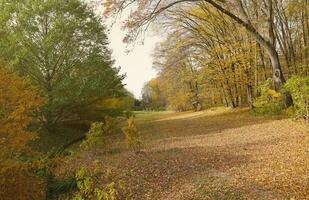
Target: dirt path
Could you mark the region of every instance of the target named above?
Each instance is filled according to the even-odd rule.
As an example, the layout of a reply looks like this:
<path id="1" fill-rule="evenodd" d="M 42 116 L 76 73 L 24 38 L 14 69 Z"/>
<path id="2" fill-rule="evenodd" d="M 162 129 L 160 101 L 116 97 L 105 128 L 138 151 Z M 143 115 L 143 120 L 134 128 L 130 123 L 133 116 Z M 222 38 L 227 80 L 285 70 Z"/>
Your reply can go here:
<path id="1" fill-rule="evenodd" d="M 89 159 L 102 160 L 102 165 L 111 168 L 118 177 L 126 183 L 126 199 L 160 199 L 164 200 L 217 199 L 309 199 L 309 126 L 289 119 L 271 120 L 250 116 L 245 110 L 214 113 L 216 112 L 209 112 L 194 114 L 169 114 L 158 119 L 146 121 L 138 125 L 143 135 L 145 147 L 143 153 L 137 154 L 131 153 L 126 150 L 122 141 L 116 142 L 113 146 L 113 151 L 108 154 L 89 152 L 79 156 L 73 163 L 89 163 Z"/>

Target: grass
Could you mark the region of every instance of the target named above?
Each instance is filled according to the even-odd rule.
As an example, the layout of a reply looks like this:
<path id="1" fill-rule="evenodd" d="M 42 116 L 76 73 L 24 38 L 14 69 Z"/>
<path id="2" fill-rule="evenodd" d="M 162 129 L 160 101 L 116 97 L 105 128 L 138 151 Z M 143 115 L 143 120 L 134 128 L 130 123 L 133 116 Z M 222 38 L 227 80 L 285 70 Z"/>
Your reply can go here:
<path id="1" fill-rule="evenodd" d="M 115 175 L 115 179 L 124 180 L 126 187 L 124 194 L 127 199 L 141 200 L 148 199 L 176 200 L 195 199 L 288 199 L 292 198 L 299 199 L 307 199 L 309 195 L 308 181 L 309 161 L 308 156 L 309 142 L 308 125 L 299 123 L 288 119 L 280 119 L 257 117 L 250 115 L 247 109 L 240 109 L 236 110 L 218 108 L 196 113 L 190 112 L 181 113 L 167 112 L 136 112 L 136 119 L 143 138 L 144 148 L 142 153 L 136 154 L 128 150 L 121 133 L 114 135 L 109 153 L 100 150 L 83 152 L 76 152 L 74 156 L 66 160 L 60 168 L 69 171 L 82 166 L 92 167 L 92 160 L 98 160 L 102 170 L 108 168 L 112 170 Z"/>
<path id="2" fill-rule="evenodd" d="M 133 112 L 137 119 L 140 123 L 143 123 L 151 121 L 158 120 L 165 117 L 166 116 L 173 115 L 177 114 L 175 112 L 167 111 L 135 111 Z"/>

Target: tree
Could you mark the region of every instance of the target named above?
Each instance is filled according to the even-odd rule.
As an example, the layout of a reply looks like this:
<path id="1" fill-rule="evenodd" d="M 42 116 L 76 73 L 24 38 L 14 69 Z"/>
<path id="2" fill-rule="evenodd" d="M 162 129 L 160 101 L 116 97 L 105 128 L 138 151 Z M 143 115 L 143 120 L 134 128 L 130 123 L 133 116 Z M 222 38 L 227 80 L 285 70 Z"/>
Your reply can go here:
<path id="1" fill-rule="evenodd" d="M 165 41 L 158 45 L 155 51 L 153 67 L 159 71 L 159 80 L 161 80 L 161 90 L 164 92 L 167 99 L 168 106 L 173 109 L 179 111 L 191 110 L 200 111 L 202 108 L 202 104 L 200 96 L 200 83 L 198 79 L 198 75 L 200 66 L 196 59 L 195 55 L 196 51 L 189 44 L 188 38 L 181 34 L 176 34 L 178 33 L 175 29 L 175 33 L 172 33 Z"/>
<path id="2" fill-rule="evenodd" d="M 146 83 L 143 88 L 142 91 L 142 103 L 144 108 L 147 109 L 151 109 L 156 110 L 165 109 L 166 105 L 166 98 L 165 94 L 162 90 L 162 84 L 160 79 L 156 78 L 154 78 Z"/>
<path id="3" fill-rule="evenodd" d="M 114 13 L 118 13 L 130 6 L 134 9 L 126 22 L 126 27 L 129 31 L 126 41 L 133 41 L 142 31 L 147 29 L 152 22 L 159 18 L 163 12 L 168 14 L 173 13 L 172 8 L 178 9 L 185 6 L 195 5 L 199 6 L 207 12 L 209 6 L 210 6 L 227 16 L 235 22 L 246 29 L 249 34 L 265 49 L 271 61 L 272 67 L 272 73 L 275 89 L 278 90 L 285 81 L 285 78 L 282 71 L 277 48 L 276 47 L 276 42 L 274 18 L 276 13 L 274 10 L 273 0 L 262 1 L 258 0 L 251 1 L 239 0 L 228 1 L 204 0 L 182 0 L 164 1 L 158 0 L 154 1 L 150 0 L 143 1 L 135 0 L 110 0 L 105 3 L 107 14 Z M 259 18 L 255 21 L 252 21 L 258 12 L 261 12 L 262 14 L 267 16 L 266 20 Z M 292 105 L 292 100 L 290 95 L 286 93 L 286 105 Z M 267 34 L 263 34 L 258 25 L 263 24 L 265 25 Z"/>
<path id="4" fill-rule="evenodd" d="M 0 39 L 0 57 L 11 64 L 13 69 L 23 76 L 29 78 L 34 85 L 38 86 L 43 95 L 48 99 L 48 103 L 43 107 L 41 120 L 47 127 L 51 128 L 56 123 L 65 119 L 67 120 L 81 118 L 84 111 L 94 104 L 103 99 L 119 96 L 123 90 L 123 86 L 121 82 L 124 77 L 118 74 L 119 70 L 113 67 L 113 61 L 111 58 L 111 53 L 107 46 L 108 42 L 105 29 L 100 18 L 96 17 L 92 10 L 78 0 L 58 1 L 54 0 L 40 1 L 27 0 L 22 2 L 18 1 L 14 1 L 0 0 L 0 9 L 6 11 L 0 16 L 2 26 L 0 33 L 4 33 L 4 37 Z"/>

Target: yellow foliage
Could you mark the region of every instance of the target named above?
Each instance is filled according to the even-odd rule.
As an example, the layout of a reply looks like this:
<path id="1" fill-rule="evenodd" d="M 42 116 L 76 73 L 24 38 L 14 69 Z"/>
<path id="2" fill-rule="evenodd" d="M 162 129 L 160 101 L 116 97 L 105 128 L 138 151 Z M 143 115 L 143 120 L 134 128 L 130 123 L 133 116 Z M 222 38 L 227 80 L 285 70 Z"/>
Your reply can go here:
<path id="1" fill-rule="evenodd" d="M 96 122 L 92 123 L 90 129 L 86 134 L 86 139 L 81 143 L 80 147 L 84 149 L 87 149 L 91 147 L 95 147 L 95 148 L 99 146 L 102 148 L 106 147 L 107 143 L 107 139 L 106 137 L 111 134 L 114 129 L 115 129 L 116 123 L 115 119 L 114 119 L 110 117 L 105 117 L 105 118 L 104 122 Z"/>
<path id="2" fill-rule="evenodd" d="M 122 129 L 123 133 L 125 134 L 127 143 L 130 149 L 134 150 L 135 151 L 139 151 L 141 147 L 141 143 L 140 132 L 138 130 L 136 125 L 134 116 L 131 116 L 128 120 L 128 125 Z"/>
<path id="3" fill-rule="evenodd" d="M 26 130 L 27 126 L 31 123 L 32 119 L 32 114 L 39 109 L 39 106 L 43 104 L 44 100 L 40 97 L 35 89 L 30 87 L 30 86 L 27 82 L 16 75 L 6 70 L 2 67 L 0 70 L 0 138 L 0 146 L 5 147 L 1 150 L 0 155 L 0 160 L 2 161 L 8 159 L 13 158 L 21 153 L 27 149 L 27 143 L 31 140 L 35 138 L 35 134 L 32 133 Z"/>
<path id="4" fill-rule="evenodd" d="M 275 90 L 269 89 L 267 92 L 267 94 L 273 98 L 279 98 L 280 97 L 280 93 L 276 92 Z"/>
<path id="5" fill-rule="evenodd" d="M 94 170 L 90 170 L 85 168 L 81 168 L 76 171 L 75 177 L 77 181 L 77 187 L 78 191 L 74 194 L 73 200 L 86 200 L 90 199 L 103 200 L 113 200 L 120 199 L 121 193 L 124 188 L 124 183 L 121 181 L 114 181 L 110 170 L 108 169 L 103 173 L 99 173 L 99 166 L 98 162 L 95 161 L 95 168 Z M 104 180 L 112 180 L 112 182 L 109 182 L 105 184 L 101 185 L 101 188 L 97 187 L 98 184 L 99 186 L 99 181 L 103 179 Z"/>
<path id="6" fill-rule="evenodd" d="M 26 130 L 26 129 L 32 121 L 32 116 L 45 101 L 38 95 L 37 91 L 33 88 L 24 80 L 11 72 L 0 66 L 0 144 L 1 148 L 0 155 L 0 199 L 43 199 L 41 190 L 37 188 L 42 186 L 43 184 L 39 178 L 30 173 L 30 169 L 28 165 L 18 161 L 18 157 L 22 154 L 31 152 L 30 148 L 26 145 L 37 136 L 33 133 Z"/>
<path id="7" fill-rule="evenodd" d="M 100 106 L 105 107 L 103 108 L 115 109 L 120 108 L 122 105 L 122 103 L 121 99 L 117 98 L 108 98 L 110 99 L 105 99 L 101 101 Z"/>

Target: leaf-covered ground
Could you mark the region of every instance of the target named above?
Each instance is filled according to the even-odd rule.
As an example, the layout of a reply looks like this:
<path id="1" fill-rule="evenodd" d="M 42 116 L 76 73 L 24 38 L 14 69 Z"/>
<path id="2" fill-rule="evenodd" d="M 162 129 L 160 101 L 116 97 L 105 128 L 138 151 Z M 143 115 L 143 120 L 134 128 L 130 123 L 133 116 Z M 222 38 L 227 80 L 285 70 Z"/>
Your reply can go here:
<path id="1" fill-rule="evenodd" d="M 143 136 L 144 148 L 142 153 L 135 154 L 127 150 L 122 137 L 115 136 L 111 149 L 108 153 L 98 150 L 78 153 L 71 159 L 66 161 L 66 169 L 92 165 L 92 161 L 99 160 L 103 169 L 111 168 L 116 177 L 124 181 L 126 186 L 125 193 L 126 199 L 142 200 L 149 199 L 175 200 L 234 199 L 309 199 L 309 126 L 301 122 L 296 122 L 290 119 L 267 119 L 250 116 L 246 110 L 223 110 L 219 110 L 194 113 L 138 113 L 139 128 Z"/>

